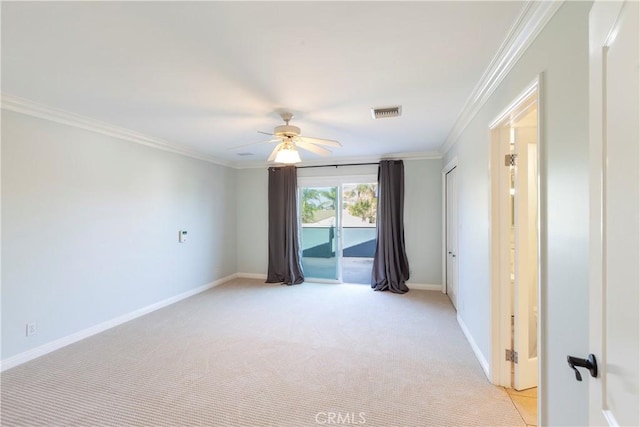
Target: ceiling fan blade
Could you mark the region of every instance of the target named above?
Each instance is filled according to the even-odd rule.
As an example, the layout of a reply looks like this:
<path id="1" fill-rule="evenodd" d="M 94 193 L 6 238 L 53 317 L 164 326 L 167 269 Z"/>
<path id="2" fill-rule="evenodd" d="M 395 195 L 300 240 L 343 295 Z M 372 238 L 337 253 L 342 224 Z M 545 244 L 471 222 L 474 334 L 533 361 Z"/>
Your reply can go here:
<path id="1" fill-rule="evenodd" d="M 267 135 L 276 136 L 272 133 L 266 132 L 261 131 L 257 131 L 258 133 Z"/>
<path id="2" fill-rule="evenodd" d="M 328 146 L 335 147 L 342 147 L 341 143 L 337 142 L 339 141 L 317 138 L 305 136 L 298 136 L 299 140 L 303 140 L 306 142 L 315 144 Z"/>
<path id="3" fill-rule="evenodd" d="M 295 142 L 295 145 L 301 148 L 320 155 L 325 156 L 329 155 L 333 152 L 322 147 L 317 146 L 312 143 L 299 139 Z"/>
<path id="4" fill-rule="evenodd" d="M 281 142 L 281 143 L 277 145 L 271 153 L 268 159 L 267 160 L 268 162 L 272 162 L 274 161 L 276 157 L 278 152 L 283 145 L 284 143 Z"/>

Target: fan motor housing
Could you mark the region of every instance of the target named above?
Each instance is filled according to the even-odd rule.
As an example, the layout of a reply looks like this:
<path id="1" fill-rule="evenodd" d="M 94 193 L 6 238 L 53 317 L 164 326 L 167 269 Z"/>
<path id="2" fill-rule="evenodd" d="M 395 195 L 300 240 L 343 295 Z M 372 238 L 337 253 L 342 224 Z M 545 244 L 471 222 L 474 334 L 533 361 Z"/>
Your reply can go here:
<path id="1" fill-rule="evenodd" d="M 300 128 L 296 126 L 288 125 L 282 125 L 275 127 L 274 132 L 275 135 L 280 136 L 296 136 L 300 135 Z"/>

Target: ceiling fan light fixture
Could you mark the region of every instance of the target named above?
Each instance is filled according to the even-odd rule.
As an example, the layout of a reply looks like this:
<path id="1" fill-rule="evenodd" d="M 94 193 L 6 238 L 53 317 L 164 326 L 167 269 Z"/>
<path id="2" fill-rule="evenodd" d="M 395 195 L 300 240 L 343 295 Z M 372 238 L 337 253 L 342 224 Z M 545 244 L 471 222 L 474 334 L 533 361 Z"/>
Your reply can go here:
<path id="1" fill-rule="evenodd" d="M 279 150 L 276 156 L 275 161 L 277 163 L 289 164 L 293 164 L 301 162 L 301 159 L 298 152 L 296 148 L 288 144 Z"/>
<path id="2" fill-rule="evenodd" d="M 296 126 L 290 125 L 279 125 L 281 126 L 276 126 L 274 129 L 274 135 L 281 136 L 289 137 L 294 137 L 300 135 L 300 128 Z"/>

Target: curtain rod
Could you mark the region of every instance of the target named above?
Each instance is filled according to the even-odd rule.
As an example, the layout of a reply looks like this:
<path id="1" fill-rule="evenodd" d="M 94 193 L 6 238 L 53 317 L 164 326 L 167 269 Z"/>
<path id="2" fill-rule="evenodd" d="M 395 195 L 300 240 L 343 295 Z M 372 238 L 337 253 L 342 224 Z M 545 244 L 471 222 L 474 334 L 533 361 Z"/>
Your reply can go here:
<path id="1" fill-rule="evenodd" d="M 305 166 L 295 167 L 298 168 L 316 168 L 333 167 L 337 168 L 339 167 L 346 166 L 350 166 L 371 165 L 379 165 L 379 161 L 374 163 L 357 163 L 343 164 L 323 165 L 317 165 Z"/>

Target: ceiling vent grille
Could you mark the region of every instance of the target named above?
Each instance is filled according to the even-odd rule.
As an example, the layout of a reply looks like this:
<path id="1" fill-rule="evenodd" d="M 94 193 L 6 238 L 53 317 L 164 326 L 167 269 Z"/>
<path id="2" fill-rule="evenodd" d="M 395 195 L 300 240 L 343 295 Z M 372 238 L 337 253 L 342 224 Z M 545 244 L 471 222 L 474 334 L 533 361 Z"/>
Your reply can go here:
<path id="1" fill-rule="evenodd" d="M 371 112 L 374 119 L 397 117 L 401 115 L 402 110 L 402 106 L 393 106 L 395 107 L 372 108 Z"/>

